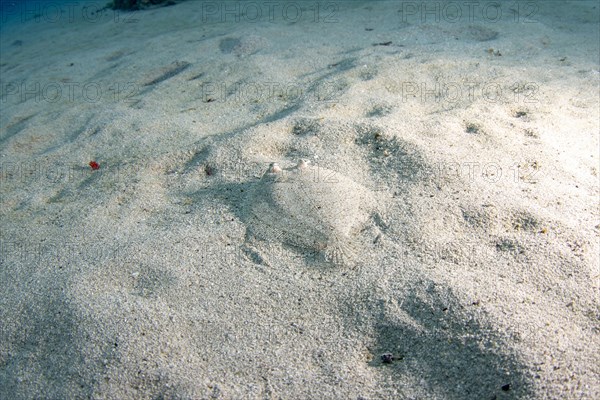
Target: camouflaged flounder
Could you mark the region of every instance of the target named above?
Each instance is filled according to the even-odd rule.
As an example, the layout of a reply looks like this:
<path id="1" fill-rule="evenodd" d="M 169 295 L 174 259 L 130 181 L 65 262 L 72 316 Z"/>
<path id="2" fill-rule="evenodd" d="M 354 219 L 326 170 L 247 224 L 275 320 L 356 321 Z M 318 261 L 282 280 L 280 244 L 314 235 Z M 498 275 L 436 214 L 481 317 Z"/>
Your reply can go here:
<path id="1" fill-rule="evenodd" d="M 362 227 L 369 218 L 368 210 L 372 200 L 369 192 L 366 188 L 343 175 L 331 170 L 317 166 L 310 165 L 308 161 L 302 160 L 295 167 L 283 169 L 276 163 L 272 163 L 267 171 L 250 192 L 245 205 L 245 213 L 248 218 L 248 230 L 251 235 L 268 242 L 279 242 L 309 252 L 322 255 L 326 261 L 336 264 L 353 264 L 356 248 L 356 237 Z"/>

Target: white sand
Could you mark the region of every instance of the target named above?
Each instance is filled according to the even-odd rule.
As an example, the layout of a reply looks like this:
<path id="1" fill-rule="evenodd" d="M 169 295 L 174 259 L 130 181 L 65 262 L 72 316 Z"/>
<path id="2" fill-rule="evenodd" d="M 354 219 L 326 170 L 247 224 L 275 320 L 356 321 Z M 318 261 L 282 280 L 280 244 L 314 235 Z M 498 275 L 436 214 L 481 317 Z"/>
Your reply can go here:
<path id="1" fill-rule="evenodd" d="M 451 7 L 421 19 L 410 6 L 423 7 L 425 3 L 349 2 L 320 3 L 318 23 L 314 21 L 314 2 L 303 2 L 303 15 L 293 24 L 293 2 L 285 19 L 279 2 L 269 22 L 267 5 L 259 21 L 249 22 L 252 9 L 242 16 L 243 3 L 231 3 L 226 23 L 219 3 L 190 1 L 174 6 L 130 14 L 102 11 L 94 22 L 81 17 L 82 6 L 73 6 L 75 19 L 38 17 L 24 21 L 12 13 L 0 30 L 1 117 L 0 399 L 101 399 L 277 399 L 600 399 L 599 132 L 599 9 L 595 2 L 529 2 L 537 8 L 514 10 L 511 2 L 501 2 L 502 18 L 494 23 L 481 17 L 482 2 L 471 20 L 466 13 L 452 21 Z M 347 176 L 370 189 L 378 205 L 360 236 L 361 252 L 354 268 L 324 264 L 281 242 L 249 244 L 241 204 L 271 161 L 290 166 L 303 157 Z M 396 359 L 385 365 L 380 356 L 391 351 Z M 95 172 L 87 165 L 93 159 L 101 165 Z"/>

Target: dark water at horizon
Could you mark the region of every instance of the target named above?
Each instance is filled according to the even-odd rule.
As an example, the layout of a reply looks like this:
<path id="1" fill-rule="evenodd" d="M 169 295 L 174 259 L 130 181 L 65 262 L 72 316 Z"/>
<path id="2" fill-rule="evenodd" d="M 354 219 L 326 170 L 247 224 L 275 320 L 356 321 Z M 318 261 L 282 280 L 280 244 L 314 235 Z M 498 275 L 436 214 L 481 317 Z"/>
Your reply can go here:
<path id="1" fill-rule="evenodd" d="M 108 17 L 113 18 L 117 18 L 128 11 L 114 10 L 110 7 L 111 0 L 0 0 L 0 32 L 11 33 L 6 30 L 19 24 L 26 24 L 27 29 L 34 29 L 43 25 L 72 23 L 81 20 L 92 23 L 104 20 Z"/>

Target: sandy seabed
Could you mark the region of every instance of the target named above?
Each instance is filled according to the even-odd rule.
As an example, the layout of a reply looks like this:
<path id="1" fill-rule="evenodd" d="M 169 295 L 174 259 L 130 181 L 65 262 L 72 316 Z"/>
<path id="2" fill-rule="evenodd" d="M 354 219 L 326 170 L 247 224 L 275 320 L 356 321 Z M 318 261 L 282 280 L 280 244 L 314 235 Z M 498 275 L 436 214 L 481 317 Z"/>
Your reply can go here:
<path id="1" fill-rule="evenodd" d="M 188 1 L 173 6 L 130 13 L 101 9 L 104 4 L 72 5 L 58 18 L 40 2 L 4 10 L 0 40 L 0 215 L 0 399 L 600 399 L 600 342 L 599 83 L 599 7 L 594 1 L 473 3 L 372 1 L 244 3 Z M 318 212 L 290 201 L 277 209 L 256 189 L 272 161 L 289 170 L 300 158 L 342 176 L 330 197 L 341 205 Z M 333 264 L 319 246 L 294 246 L 294 238 L 313 227 L 320 234 L 337 221 L 356 222 L 366 215 L 349 235 L 355 247 L 351 262 Z M 330 204 L 313 190 L 303 204 Z M 355 199 L 355 184 L 370 194 L 370 202 Z"/>

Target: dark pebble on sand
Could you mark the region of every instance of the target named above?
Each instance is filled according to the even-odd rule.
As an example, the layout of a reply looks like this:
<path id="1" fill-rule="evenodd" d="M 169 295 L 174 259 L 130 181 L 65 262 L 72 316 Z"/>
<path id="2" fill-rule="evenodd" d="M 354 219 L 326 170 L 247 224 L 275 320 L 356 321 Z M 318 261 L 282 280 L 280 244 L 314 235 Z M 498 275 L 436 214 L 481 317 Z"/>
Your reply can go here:
<path id="1" fill-rule="evenodd" d="M 385 353 L 381 355 L 381 359 L 382 363 L 386 364 L 390 364 L 393 362 L 394 358 L 393 354 L 391 353 Z"/>

